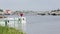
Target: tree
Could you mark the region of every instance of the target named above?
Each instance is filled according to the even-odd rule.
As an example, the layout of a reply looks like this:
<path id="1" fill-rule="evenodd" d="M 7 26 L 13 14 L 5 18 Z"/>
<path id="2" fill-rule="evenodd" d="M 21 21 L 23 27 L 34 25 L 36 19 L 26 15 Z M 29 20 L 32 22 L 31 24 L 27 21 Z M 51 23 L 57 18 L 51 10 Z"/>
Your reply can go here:
<path id="1" fill-rule="evenodd" d="M 2 8 L 1 10 L 0 8 L 0 12 L 3 12 Z"/>

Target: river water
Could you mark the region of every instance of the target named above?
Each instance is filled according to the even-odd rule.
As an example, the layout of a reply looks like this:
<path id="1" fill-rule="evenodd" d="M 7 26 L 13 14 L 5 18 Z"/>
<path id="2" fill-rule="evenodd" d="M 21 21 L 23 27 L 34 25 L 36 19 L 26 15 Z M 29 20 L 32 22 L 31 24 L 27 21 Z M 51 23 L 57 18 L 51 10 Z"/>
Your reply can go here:
<path id="1" fill-rule="evenodd" d="M 26 33 L 29 34 L 60 34 L 60 16 L 40 16 L 36 15 L 38 16 L 26 16 L 27 20 L 26 27 Z"/>
<path id="2" fill-rule="evenodd" d="M 36 15 L 38 16 L 34 15 L 35 16 L 30 15 L 29 16 L 25 16 L 27 21 L 25 24 L 25 26 L 23 28 L 24 32 L 25 30 L 27 34 L 60 34 L 60 16 L 44 16 Z M 18 17 L 16 16 L 8 16 L 11 17 Z M 16 26 L 18 25 L 16 24 L 15 24 Z"/>

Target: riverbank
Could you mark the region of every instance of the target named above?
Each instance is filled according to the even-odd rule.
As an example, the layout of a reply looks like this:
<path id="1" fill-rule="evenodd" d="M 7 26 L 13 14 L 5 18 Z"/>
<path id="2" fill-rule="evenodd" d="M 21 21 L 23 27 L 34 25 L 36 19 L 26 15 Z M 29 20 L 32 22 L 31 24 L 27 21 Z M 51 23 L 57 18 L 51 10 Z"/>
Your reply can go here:
<path id="1" fill-rule="evenodd" d="M 20 30 L 18 30 L 14 28 L 2 26 L 0 26 L 0 34 L 26 34 L 26 33 Z"/>

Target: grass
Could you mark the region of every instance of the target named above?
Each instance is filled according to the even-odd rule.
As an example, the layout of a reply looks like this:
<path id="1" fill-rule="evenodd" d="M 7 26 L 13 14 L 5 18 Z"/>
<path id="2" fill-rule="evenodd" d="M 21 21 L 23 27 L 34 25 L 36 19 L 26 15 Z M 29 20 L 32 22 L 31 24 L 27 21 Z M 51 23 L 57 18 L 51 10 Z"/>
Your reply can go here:
<path id="1" fill-rule="evenodd" d="M 16 30 L 15 28 L 11 28 L 3 26 L 0 26 L 0 34 L 26 34 L 26 33 L 20 30 Z"/>

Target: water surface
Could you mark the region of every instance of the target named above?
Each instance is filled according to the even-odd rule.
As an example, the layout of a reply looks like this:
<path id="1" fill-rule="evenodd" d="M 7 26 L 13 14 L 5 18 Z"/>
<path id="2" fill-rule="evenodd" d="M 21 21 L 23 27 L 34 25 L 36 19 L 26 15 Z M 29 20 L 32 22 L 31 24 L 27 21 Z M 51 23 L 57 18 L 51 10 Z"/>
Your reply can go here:
<path id="1" fill-rule="evenodd" d="M 27 34 L 60 34 L 60 16 L 26 16 L 27 20 L 26 29 Z"/>

